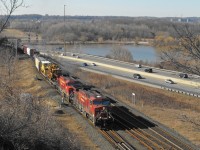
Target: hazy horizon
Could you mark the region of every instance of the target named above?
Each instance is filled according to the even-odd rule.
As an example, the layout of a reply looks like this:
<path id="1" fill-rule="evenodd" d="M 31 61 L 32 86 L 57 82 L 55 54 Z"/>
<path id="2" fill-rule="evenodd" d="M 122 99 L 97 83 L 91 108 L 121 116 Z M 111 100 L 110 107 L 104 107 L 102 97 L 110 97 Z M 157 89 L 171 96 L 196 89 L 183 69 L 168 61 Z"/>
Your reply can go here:
<path id="1" fill-rule="evenodd" d="M 137 0 L 139 1 L 131 0 L 100 0 L 102 1 L 94 0 L 89 0 L 85 1 L 81 0 L 67 0 L 69 1 L 61 0 L 57 1 L 53 0 L 46 1 L 36 0 L 25 0 L 25 7 L 21 7 L 16 10 L 13 15 L 29 14 L 33 14 L 46 15 L 44 14 L 53 15 L 57 15 L 64 16 L 64 5 L 66 5 L 65 10 L 65 14 L 71 16 L 119 16 L 136 17 L 140 17 L 144 16 L 149 17 L 200 17 L 200 10 L 199 8 L 200 4 L 200 0 L 161 0 Z"/>
<path id="2" fill-rule="evenodd" d="M 109 16 L 108 15 L 102 16 L 98 15 L 100 16 L 95 15 L 97 16 L 93 15 L 67 15 L 65 16 L 73 17 L 77 17 L 75 16 L 80 17 L 120 17 L 135 18 L 139 17 L 138 18 L 140 17 L 143 18 L 147 17 L 148 18 L 194 18 L 192 17 L 196 18 L 200 18 L 200 16 L 188 16 L 180 17 L 166 16 L 156 17 L 158 16 L 113 16 L 115 15 Z M 55 15 L 43 14 L 39 14 L 33 13 L 35 14 L 15 14 L 11 16 L 16 16 L 31 15 L 36 15 L 47 16 L 45 15 L 52 16 L 58 16 L 63 17 L 64 15 Z"/>

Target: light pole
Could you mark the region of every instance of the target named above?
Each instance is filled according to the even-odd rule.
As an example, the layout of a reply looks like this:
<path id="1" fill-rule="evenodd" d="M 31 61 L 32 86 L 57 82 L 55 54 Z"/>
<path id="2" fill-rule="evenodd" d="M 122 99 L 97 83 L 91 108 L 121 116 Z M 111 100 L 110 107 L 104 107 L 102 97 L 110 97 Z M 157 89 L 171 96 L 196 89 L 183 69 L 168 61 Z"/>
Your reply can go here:
<path id="1" fill-rule="evenodd" d="M 65 24 L 65 9 L 66 5 L 64 5 L 64 53 L 66 56 L 66 47 L 65 34 L 66 30 L 65 27 L 66 29 Z"/>
<path id="2" fill-rule="evenodd" d="M 134 107 L 136 105 L 135 94 L 136 93 L 132 93 L 132 104 L 134 104 Z"/>

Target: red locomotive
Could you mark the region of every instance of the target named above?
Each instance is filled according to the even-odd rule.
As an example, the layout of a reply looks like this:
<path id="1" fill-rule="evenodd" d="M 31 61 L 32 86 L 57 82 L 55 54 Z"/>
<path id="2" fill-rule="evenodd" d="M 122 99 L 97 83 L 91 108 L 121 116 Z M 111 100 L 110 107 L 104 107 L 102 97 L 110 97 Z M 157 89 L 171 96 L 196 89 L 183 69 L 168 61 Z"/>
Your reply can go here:
<path id="1" fill-rule="evenodd" d="M 60 75 L 58 79 L 57 77 L 57 81 L 58 83 L 59 89 L 64 97 L 69 99 L 70 94 L 76 89 L 76 85 L 80 85 L 81 87 L 82 83 L 76 80 L 71 77 L 63 75 L 61 75 L 61 77 Z"/>
<path id="2" fill-rule="evenodd" d="M 107 99 L 97 91 L 90 89 L 76 89 L 76 90 L 73 96 L 71 97 L 73 104 L 74 105 L 89 119 L 96 125 L 104 126 L 104 127 L 113 122 L 113 118 L 110 112 L 111 107 L 110 105 L 110 101 Z"/>

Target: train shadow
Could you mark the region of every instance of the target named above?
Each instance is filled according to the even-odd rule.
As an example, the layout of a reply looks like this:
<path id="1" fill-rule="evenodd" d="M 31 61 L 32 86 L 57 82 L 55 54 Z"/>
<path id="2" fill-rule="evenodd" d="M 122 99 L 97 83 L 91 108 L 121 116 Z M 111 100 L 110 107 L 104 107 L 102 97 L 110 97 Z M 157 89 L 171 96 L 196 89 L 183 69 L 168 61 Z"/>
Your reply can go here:
<path id="1" fill-rule="evenodd" d="M 113 106 L 112 109 L 112 116 L 113 116 L 115 121 L 114 122 L 112 126 L 112 130 L 118 131 L 119 130 L 123 130 L 140 129 L 145 129 L 152 128 L 156 126 L 158 126 L 152 122 L 141 116 L 138 116 L 134 114 L 127 108 L 123 106 Z"/>

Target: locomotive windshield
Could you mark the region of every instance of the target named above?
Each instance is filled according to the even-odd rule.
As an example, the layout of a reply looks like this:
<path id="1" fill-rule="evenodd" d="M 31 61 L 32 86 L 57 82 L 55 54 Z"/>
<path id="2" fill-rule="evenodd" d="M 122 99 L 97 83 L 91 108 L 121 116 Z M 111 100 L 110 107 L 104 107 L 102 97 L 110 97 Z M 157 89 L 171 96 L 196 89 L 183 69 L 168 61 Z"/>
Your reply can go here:
<path id="1" fill-rule="evenodd" d="M 108 100 L 100 101 L 94 100 L 93 103 L 93 105 L 102 105 L 106 106 L 110 105 L 110 101 Z"/>

